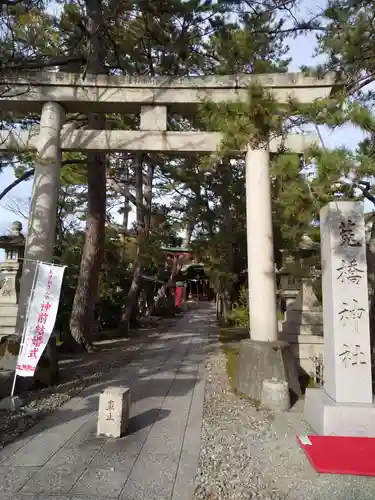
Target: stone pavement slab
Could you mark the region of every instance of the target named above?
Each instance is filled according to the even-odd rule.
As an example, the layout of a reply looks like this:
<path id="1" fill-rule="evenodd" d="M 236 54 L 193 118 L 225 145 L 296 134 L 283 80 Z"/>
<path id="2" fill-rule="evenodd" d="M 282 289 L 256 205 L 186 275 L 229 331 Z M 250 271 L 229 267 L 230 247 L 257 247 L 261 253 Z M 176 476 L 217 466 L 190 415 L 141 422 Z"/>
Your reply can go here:
<path id="1" fill-rule="evenodd" d="M 5 466 L 0 467 L 0 498 L 4 498 L 3 497 L 21 489 L 26 483 L 38 470 L 38 468 L 28 467 L 29 468 L 24 468 Z"/>
<path id="2" fill-rule="evenodd" d="M 192 500 L 194 491 L 194 481 L 198 466 L 204 394 L 204 359 L 206 339 L 214 321 L 214 311 L 210 305 L 187 313 L 169 330 L 160 336 L 157 341 L 144 346 L 136 358 L 109 378 L 97 382 L 29 431 L 17 441 L 0 450 L 0 498 L 6 500 L 36 499 L 73 500 L 123 499 L 130 500 L 162 499 L 169 500 Z M 119 439 L 108 439 L 104 437 L 96 437 L 96 425 L 99 394 L 108 385 L 118 386 L 127 384 L 131 389 L 132 401 L 128 435 Z"/>
<path id="3" fill-rule="evenodd" d="M 195 487 L 195 477 L 199 462 L 199 452 L 197 455 L 196 450 L 200 450 L 201 434 L 201 425 L 203 414 L 203 406 L 200 402 L 204 400 L 205 385 L 204 383 L 205 363 L 201 362 L 198 368 L 198 378 L 194 390 L 184 436 L 184 440 L 178 465 L 172 496 L 172 500 L 189 500 L 193 498 Z"/>

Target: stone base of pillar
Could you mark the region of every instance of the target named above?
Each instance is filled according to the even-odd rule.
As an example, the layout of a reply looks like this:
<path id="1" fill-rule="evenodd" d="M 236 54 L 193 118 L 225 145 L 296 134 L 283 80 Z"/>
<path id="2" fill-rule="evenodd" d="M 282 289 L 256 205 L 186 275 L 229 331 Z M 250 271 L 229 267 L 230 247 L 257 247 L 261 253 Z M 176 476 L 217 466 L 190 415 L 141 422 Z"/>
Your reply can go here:
<path id="1" fill-rule="evenodd" d="M 20 344 L 20 337 L 16 335 L 10 335 L 0 339 L 0 399 L 9 396 L 13 382 L 15 369 L 17 361 Z M 24 378 L 20 377 L 17 377 L 16 386 L 16 393 L 30 390 L 33 386 L 35 380 L 31 377 Z"/>
<path id="2" fill-rule="evenodd" d="M 48 387 L 54 385 L 58 382 L 58 376 L 59 376 L 57 355 L 56 338 L 52 336 L 39 362 L 34 376 L 34 380 L 35 386 L 43 388 Z"/>
<path id="3" fill-rule="evenodd" d="M 365 437 L 375 437 L 375 404 L 366 404 L 338 403 L 333 400 L 325 393 L 323 388 L 317 389 L 307 389 L 305 396 L 304 417 L 307 422 L 318 435 L 326 435 L 349 436 L 356 437 L 360 436 Z"/>
<path id="4" fill-rule="evenodd" d="M 14 375 L 14 371 L 12 370 L 8 370 L 0 369 L 0 400 L 3 398 L 9 397 L 10 395 L 13 382 Z"/>
<path id="5" fill-rule="evenodd" d="M 236 379 L 236 387 L 238 392 L 245 395 L 255 402 L 259 402 L 261 398 L 263 380 L 275 378 L 278 380 L 285 380 L 288 384 L 290 390 L 293 394 L 294 398 L 301 396 L 301 390 L 298 377 L 298 368 L 290 346 L 287 342 L 279 341 L 270 342 L 256 341 L 250 339 L 242 340 L 239 352 Z"/>

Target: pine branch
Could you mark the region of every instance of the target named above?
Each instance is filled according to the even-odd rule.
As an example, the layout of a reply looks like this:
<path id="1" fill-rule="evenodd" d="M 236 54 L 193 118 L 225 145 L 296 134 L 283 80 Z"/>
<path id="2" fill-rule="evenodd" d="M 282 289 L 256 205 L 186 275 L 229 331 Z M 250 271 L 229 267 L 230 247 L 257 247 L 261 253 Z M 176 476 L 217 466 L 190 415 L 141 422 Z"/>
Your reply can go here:
<path id="1" fill-rule="evenodd" d="M 25 61 L 21 61 L 17 63 L 8 64 L 1 67 L 1 71 L 24 70 L 33 70 L 37 69 L 39 70 L 50 67 L 59 66 L 64 66 L 76 62 L 84 63 L 86 59 L 82 56 L 67 56 L 58 56 L 45 60 L 41 59 L 37 59 Z"/>
<path id="2" fill-rule="evenodd" d="M 14 188 L 18 185 L 24 181 L 28 179 L 34 174 L 35 170 L 34 168 L 27 170 L 25 173 L 10 184 L 2 191 L 0 193 L 0 201 Z M 61 167 L 68 165 L 85 163 L 85 160 L 66 160 L 61 162 Z"/>
<path id="3" fill-rule="evenodd" d="M 369 182 L 365 181 L 359 181 L 355 186 L 359 188 L 362 192 L 364 197 L 373 203 L 374 207 L 375 205 L 375 196 L 370 193 L 371 186 Z"/>

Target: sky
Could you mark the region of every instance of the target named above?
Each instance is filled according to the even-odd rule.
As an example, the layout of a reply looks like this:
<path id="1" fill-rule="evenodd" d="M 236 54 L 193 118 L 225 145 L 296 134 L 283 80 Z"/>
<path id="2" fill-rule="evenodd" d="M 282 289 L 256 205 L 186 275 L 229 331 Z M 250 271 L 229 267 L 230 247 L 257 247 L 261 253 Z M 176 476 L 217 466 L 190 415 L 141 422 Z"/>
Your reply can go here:
<path id="1" fill-rule="evenodd" d="M 27 181 L 22 183 L 12 190 L 0 203 L 0 234 L 6 233 L 10 228 L 13 221 L 18 220 L 22 223 L 26 232 L 27 220 L 20 214 L 16 214 L 5 207 L 11 205 L 13 208 L 18 205 L 21 206 L 23 213 L 27 212 L 27 204 L 31 195 L 32 181 Z M 292 59 L 290 66 L 290 71 L 299 71 L 301 66 L 313 66 L 320 61 L 313 57 L 315 42 L 314 35 L 297 38 L 289 43 L 290 49 L 289 55 Z M 331 148 L 342 146 L 349 148 L 354 149 L 363 136 L 359 130 L 348 126 L 332 132 L 321 126 L 321 131 L 326 147 Z M 4 188 L 15 179 L 11 168 L 4 168 L 3 173 L 0 174 L 0 188 Z M 319 8 L 319 1 L 304 0 L 304 7 L 299 15 L 311 11 L 310 5 L 314 8 Z M 130 220 L 134 220 L 134 214 Z M 366 206 L 366 210 L 371 208 Z"/>

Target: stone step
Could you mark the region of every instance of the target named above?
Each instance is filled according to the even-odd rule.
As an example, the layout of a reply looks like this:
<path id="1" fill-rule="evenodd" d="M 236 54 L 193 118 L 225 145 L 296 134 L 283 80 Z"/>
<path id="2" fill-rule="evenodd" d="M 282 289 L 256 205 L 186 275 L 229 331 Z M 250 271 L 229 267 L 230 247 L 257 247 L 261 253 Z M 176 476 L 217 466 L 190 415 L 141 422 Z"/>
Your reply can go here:
<path id="1" fill-rule="evenodd" d="M 17 304 L 12 303 L 0 302 L 0 317 L 8 316 L 12 317 L 16 317 L 17 316 L 18 306 Z"/>
<path id="2" fill-rule="evenodd" d="M 0 338 L 3 336 L 7 336 L 11 334 L 14 334 L 15 330 L 15 325 L 11 326 L 11 325 L 6 326 L 4 325 L 0 325 Z"/>
<path id="3" fill-rule="evenodd" d="M 13 317 L 0 316 L 0 329 L 3 327 L 10 327 L 8 326 L 14 327 L 16 323 L 16 319 L 17 318 Z"/>

